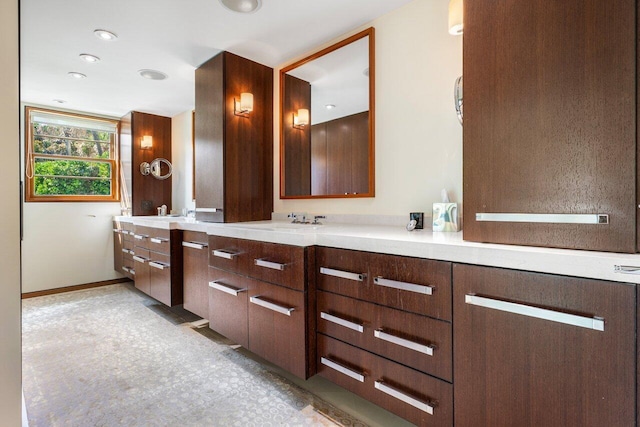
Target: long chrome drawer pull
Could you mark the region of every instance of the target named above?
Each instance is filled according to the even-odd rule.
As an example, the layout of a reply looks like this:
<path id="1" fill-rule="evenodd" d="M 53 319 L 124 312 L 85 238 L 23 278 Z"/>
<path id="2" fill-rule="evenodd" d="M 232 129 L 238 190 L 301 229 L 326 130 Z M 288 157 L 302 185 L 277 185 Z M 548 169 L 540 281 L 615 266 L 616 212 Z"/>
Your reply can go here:
<path id="1" fill-rule="evenodd" d="M 182 244 L 183 247 L 186 247 L 201 250 L 207 247 L 208 245 L 204 243 L 200 243 L 194 242 L 183 241 Z"/>
<path id="2" fill-rule="evenodd" d="M 113 228 L 113 232 L 121 234 L 119 233 L 122 233 L 122 230 L 115 228 Z"/>
<path id="3" fill-rule="evenodd" d="M 212 213 L 221 212 L 224 210 L 221 208 L 197 208 L 195 209 L 196 213 L 200 212 L 205 213 Z"/>
<path id="4" fill-rule="evenodd" d="M 276 312 L 289 316 L 291 316 L 291 311 L 292 313 L 296 308 L 287 308 L 264 300 L 259 297 L 261 296 L 254 296 L 250 298 L 250 302 Z"/>
<path id="5" fill-rule="evenodd" d="M 614 268 L 614 272 L 616 273 L 627 274 L 631 274 L 640 275 L 640 267 L 633 266 L 629 266 L 615 265 Z"/>
<path id="6" fill-rule="evenodd" d="M 233 252 L 226 250 L 221 249 L 219 250 L 213 250 L 212 253 L 214 256 L 230 260 L 233 259 L 239 255 L 239 253 Z"/>
<path id="7" fill-rule="evenodd" d="M 148 261 L 148 265 L 157 269 L 163 270 L 169 268 L 170 266 L 170 265 L 162 263 L 150 261 L 149 263 Z"/>
<path id="8" fill-rule="evenodd" d="M 221 283 L 213 281 L 209 282 L 209 287 L 213 288 L 226 293 L 234 296 L 238 296 L 239 293 L 247 291 L 247 289 L 246 288 L 240 289 L 233 288 L 225 285 Z"/>
<path id="9" fill-rule="evenodd" d="M 431 415 L 433 415 L 434 411 L 434 406 L 414 398 L 403 393 L 399 391 L 394 388 L 387 385 L 382 381 L 374 381 L 374 387 L 384 393 L 388 395 L 404 402 L 418 409 Z"/>
<path id="10" fill-rule="evenodd" d="M 361 374 L 343 366 L 325 357 L 321 357 L 321 363 L 326 366 L 339 372 L 343 374 L 360 382 L 364 382 L 365 376 Z"/>
<path id="11" fill-rule="evenodd" d="M 123 247 L 121 251 L 126 254 L 133 254 L 133 251 L 125 248 L 124 249 Z"/>
<path id="12" fill-rule="evenodd" d="M 363 333 L 364 330 L 363 325 L 352 322 L 333 315 L 329 314 L 325 312 L 321 312 L 321 318 L 328 321 L 350 329 L 354 330 L 358 332 Z"/>
<path id="13" fill-rule="evenodd" d="M 326 275 L 357 281 L 364 281 L 366 274 L 362 273 L 355 273 L 338 270 L 325 267 L 320 267 L 320 273 Z"/>
<path id="14" fill-rule="evenodd" d="M 522 304 L 509 302 L 478 296 L 474 294 L 465 294 L 465 303 L 496 310 L 513 313 L 574 326 L 581 327 L 598 331 L 604 331 L 605 321 L 603 317 L 587 317 L 570 314 L 552 310 L 535 307 Z"/>
<path id="15" fill-rule="evenodd" d="M 160 244 L 167 242 L 169 242 L 169 239 L 163 238 L 152 238 L 149 240 L 153 243 Z"/>
<path id="16" fill-rule="evenodd" d="M 124 266 L 123 265 L 122 270 L 128 273 L 132 272 L 130 271 L 132 270 L 128 267 Z"/>
<path id="17" fill-rule="evenodd" d="M 120 230 L 120 233 L 125 235 L 129 235 L 134 234 L 126 230 Z"/>
<path id="18" fill-rule="evenodd" d="M 143 263 L 147 262 L 147 259 L 139 256 L 133 256 L 133 260 Z"/>
<path id="19" fill-rule="evenodd" d="M 583 224 L 609 224 L 609 214 L 545 214 L 523 213 L 476 213 L 476 221 L 503 222 L 547 223 L 560 223 Z"/>
<path id="20" fill-rule="evenodd" d="M 285 269 L 286 264 L 284 264 L 268 261 L 265 259 L 254 259 L 255 266 L 256 265 L 262 267 L 268 268 L 281 271 Z"/>
<path id="21" fill-rule="evenodd" d="M 374 330 L 374 336 L 379 339 L 422 353 L 431 356 L 433 356 L 434 347 L 417 343 L 415 342 L 386 333 L 381 330 Z"/>
<path id="22" fill-rule="evenodd" d="M 134 238 L 138 240 L 142 240 L 149 237 L 148 235 L 144 235 L 134 234 Z"/>
<path id="23" fill-rule="evenodd" d="M 433 295 L 433 286 L 423 285 L 419 285 L 411 283 L 392 280 L 390 279 L 386 279 L 380 276 L 374 278 L 374 283 L 377 285 L 408 291 L 429 295 Z"/>

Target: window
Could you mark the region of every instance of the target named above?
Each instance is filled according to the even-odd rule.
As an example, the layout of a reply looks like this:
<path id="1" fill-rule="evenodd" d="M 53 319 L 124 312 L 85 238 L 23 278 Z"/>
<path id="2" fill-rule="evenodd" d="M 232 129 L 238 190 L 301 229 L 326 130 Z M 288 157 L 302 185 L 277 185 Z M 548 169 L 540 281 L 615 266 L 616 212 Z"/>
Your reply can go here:
<path id="1" fill-rule="evenodd" d="M 25 111 L 26 133 L 25 139 L 26 149 L 25 173 L 26 177 L 26 201 L 119 201 L 118 168 L 118 148 L 117 139 L 118 121 L 36 108 L 27 107 Z"/>

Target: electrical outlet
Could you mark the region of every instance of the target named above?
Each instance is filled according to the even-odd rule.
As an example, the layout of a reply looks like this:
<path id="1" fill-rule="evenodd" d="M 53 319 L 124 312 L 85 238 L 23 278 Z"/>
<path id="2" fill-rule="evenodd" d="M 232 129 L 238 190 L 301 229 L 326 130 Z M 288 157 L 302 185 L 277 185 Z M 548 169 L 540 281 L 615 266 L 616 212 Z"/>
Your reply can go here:
<path id="1" fill-rule="evenodd" d="M 143 211 L 152 211 L 153 209 L 153 202 L 149 200 L 143 200 L 141 204 L 141 207 Z"/>

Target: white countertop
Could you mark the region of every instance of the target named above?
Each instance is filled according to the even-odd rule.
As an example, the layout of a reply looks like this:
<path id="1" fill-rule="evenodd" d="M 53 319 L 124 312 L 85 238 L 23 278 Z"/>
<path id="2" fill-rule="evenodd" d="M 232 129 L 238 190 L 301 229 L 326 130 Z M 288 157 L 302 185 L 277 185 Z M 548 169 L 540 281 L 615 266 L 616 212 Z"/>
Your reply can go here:
<path id="1" fill-rule="evenodd" d="M 640 284 L 640 275 L 623 274 L 614 272 L 615 265 L 640 267 L 640 254 L 627 254 L 480 243 L 464 241 L 462 233 L 433 232 L 429 230 L 407 231 L 401 226 L 345 224 L 327 223 L 323 225 L 297 224 L 281 221 L 261 221 L 238 223 L 205 223 L 182 217 L 118 217 L 114 219 L 139 225 L 168 229 L 177 229 L 204 232 L 208 234 L 300 246 L 315 245 L 425 258 L 455 262 L 599 279 Z"/>

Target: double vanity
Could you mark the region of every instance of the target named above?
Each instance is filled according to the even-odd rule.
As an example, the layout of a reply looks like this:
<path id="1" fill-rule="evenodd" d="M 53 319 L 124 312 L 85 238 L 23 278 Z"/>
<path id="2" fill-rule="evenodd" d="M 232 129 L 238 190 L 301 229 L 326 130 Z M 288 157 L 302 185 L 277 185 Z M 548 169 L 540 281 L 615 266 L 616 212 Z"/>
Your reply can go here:
<path id="1" fill-rule="evenodd" d="M 552 425 L 562 418 L 569 425 L 634 425 L 636 416 L 636 332 L 637 318 L 636 293 L 640 277 L 620 272 L 640 263 L 638 255 L 463 242 L 461 233 L 435 233 L 425 230 L 409 232 L 399 225 L 335 224 L 314 225 L 275 221 L 260 221 L 241 223 L 204 223 L 185 218 L 155 217 L 117 217 L 114 223 L 116 268 L 134 279 L 137 288 L 168 305 L 184 304 L 184 308 L 208 320 L 211 328 L 267 360 L 304 379 L 318 374 L 417 425 L 474 425 L 499 413 L 508 419 L 522 415 L 542 425 Z"/>

